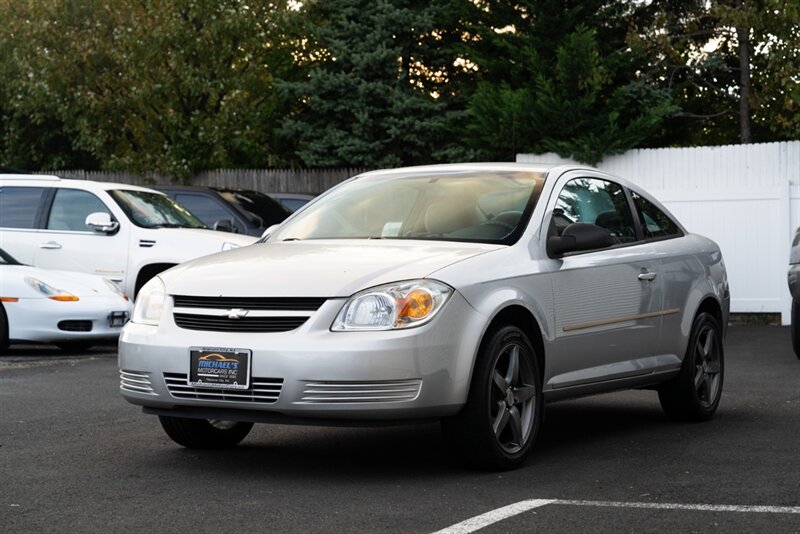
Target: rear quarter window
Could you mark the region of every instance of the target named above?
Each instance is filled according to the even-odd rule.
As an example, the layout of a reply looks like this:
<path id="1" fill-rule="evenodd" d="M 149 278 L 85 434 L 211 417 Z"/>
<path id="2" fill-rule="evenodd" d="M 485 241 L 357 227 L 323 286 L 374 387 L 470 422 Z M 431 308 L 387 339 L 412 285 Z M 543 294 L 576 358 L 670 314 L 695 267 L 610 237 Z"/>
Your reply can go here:
<path id="1" fill-rule="evenodd" d="M 632 190 L 631 193 L 642 229 L 643 235 L 645 239 L 662 239 L 682 236 L 683 234 L 676 222 L 654 204 Z"/>
<path id="2" fill-rule="evenodd" d="M 7 228 L 13 228 L 32 229 L 36 227 L 37 216 L 40 212 L 41 202 L 46 189 L 41 187 L 0 187 L 0 227 Z"/>

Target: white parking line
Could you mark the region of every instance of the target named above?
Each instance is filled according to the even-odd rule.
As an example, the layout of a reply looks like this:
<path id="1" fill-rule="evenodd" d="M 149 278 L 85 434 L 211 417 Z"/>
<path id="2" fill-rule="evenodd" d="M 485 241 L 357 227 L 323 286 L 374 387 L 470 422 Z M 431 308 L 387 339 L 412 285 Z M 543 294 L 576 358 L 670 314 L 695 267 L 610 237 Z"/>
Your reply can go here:
<path id="1" fill-rule="evenodd" d="M 685 504 L 667 503 L 570 500 L 551 499 L 530 499 L 499 508 L 471 518 L 438 531 L 432 534 L 466 534 L 474 532 L 492 524 L 539 507 L 551 504 L 575 506 L 626 508 L 643 509 L 680 510 L 720 512 L 791 514 L 800 514 L 800 506 L 726 505 Z"/>
<path id="2" fill-rule="evenodd" d="M 512 516 L 520 514 L 535 508 L 547 505 L 557 501 L 544 499 L 532 499 L 512 504 L 471 518 L 446 528 L 438 531 L 432 534 L 468 534 Z"/>

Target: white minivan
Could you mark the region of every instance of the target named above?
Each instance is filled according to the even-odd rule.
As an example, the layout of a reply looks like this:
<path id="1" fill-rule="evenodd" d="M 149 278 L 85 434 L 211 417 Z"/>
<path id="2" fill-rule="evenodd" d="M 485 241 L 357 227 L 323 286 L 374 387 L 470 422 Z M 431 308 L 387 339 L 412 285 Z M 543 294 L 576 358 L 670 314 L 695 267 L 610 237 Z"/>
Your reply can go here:
<path id="1" fill-rule="evenodd" d="M 256 237 L 212 231 L 185 209 L 158 191 L 131 185 L 68 179 L 43 175 L 0 174 L 0 247 L 22 262 L 39 267 L 85 272 L 101 275 L 116 282 L 129 297 L 134 297 L 145 282 L 161 271 L 187 260 L 253 243 Z"/>

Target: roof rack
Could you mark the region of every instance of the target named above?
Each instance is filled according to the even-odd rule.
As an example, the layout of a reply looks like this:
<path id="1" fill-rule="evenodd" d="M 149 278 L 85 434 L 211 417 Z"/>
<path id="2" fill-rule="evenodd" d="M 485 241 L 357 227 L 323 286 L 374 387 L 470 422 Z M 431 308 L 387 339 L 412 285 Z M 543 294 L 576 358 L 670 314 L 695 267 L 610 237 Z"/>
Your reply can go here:
<path id="1" fill-rule="evenodd" d="M 0 180 L 9 180 L 40 181 L 61 181 L 60 177 L 52 175 L 45 175 L 23 174 L 10 174 L 0 173 Z"/>

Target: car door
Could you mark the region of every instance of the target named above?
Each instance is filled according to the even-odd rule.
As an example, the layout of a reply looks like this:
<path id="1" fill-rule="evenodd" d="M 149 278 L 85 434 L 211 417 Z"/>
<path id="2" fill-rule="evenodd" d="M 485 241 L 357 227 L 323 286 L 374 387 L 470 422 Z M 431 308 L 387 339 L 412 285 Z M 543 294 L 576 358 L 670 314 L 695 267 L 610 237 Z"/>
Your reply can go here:
<path id="1" fill-rule="evenodd" d="M 102 200 L 92 192 L 78 189 L 64 188 L 56 188 L 44 217 L 44 227 L 36 235 L 34 264 L 38 267 L 78 271 L 101 275 L 120 283 L 125 280 L 129 251 L 130 226 L 127 220 L 118 220 Z M 97 212 L 107 213 L 121 225 L 115 232 L 107 233 L 97 232 L 86 226 L 85 221 L 88 215 Z"/>
<path id="2" fill-rule="evenodd" d="M 662 298 L 662 288 L 657 254 L 641 248 L 640 231 L 633 216 L 630 198 L 623 186 L 601 175 L 583 174 L 570 173 L 560 178 L 548 206 L 549 232 L 560 234 L 570 223 L 589 223 L 604 227 L 610 232 L 615 244 L 605 249 L 570 253 L 553 260 L 551 275 L 553 288 L 555 336 L 548 362 L 548 384 L 555 388 L 573 386 L 647 373 L 659 365 L 656 348 L 660 334 Z"/>

